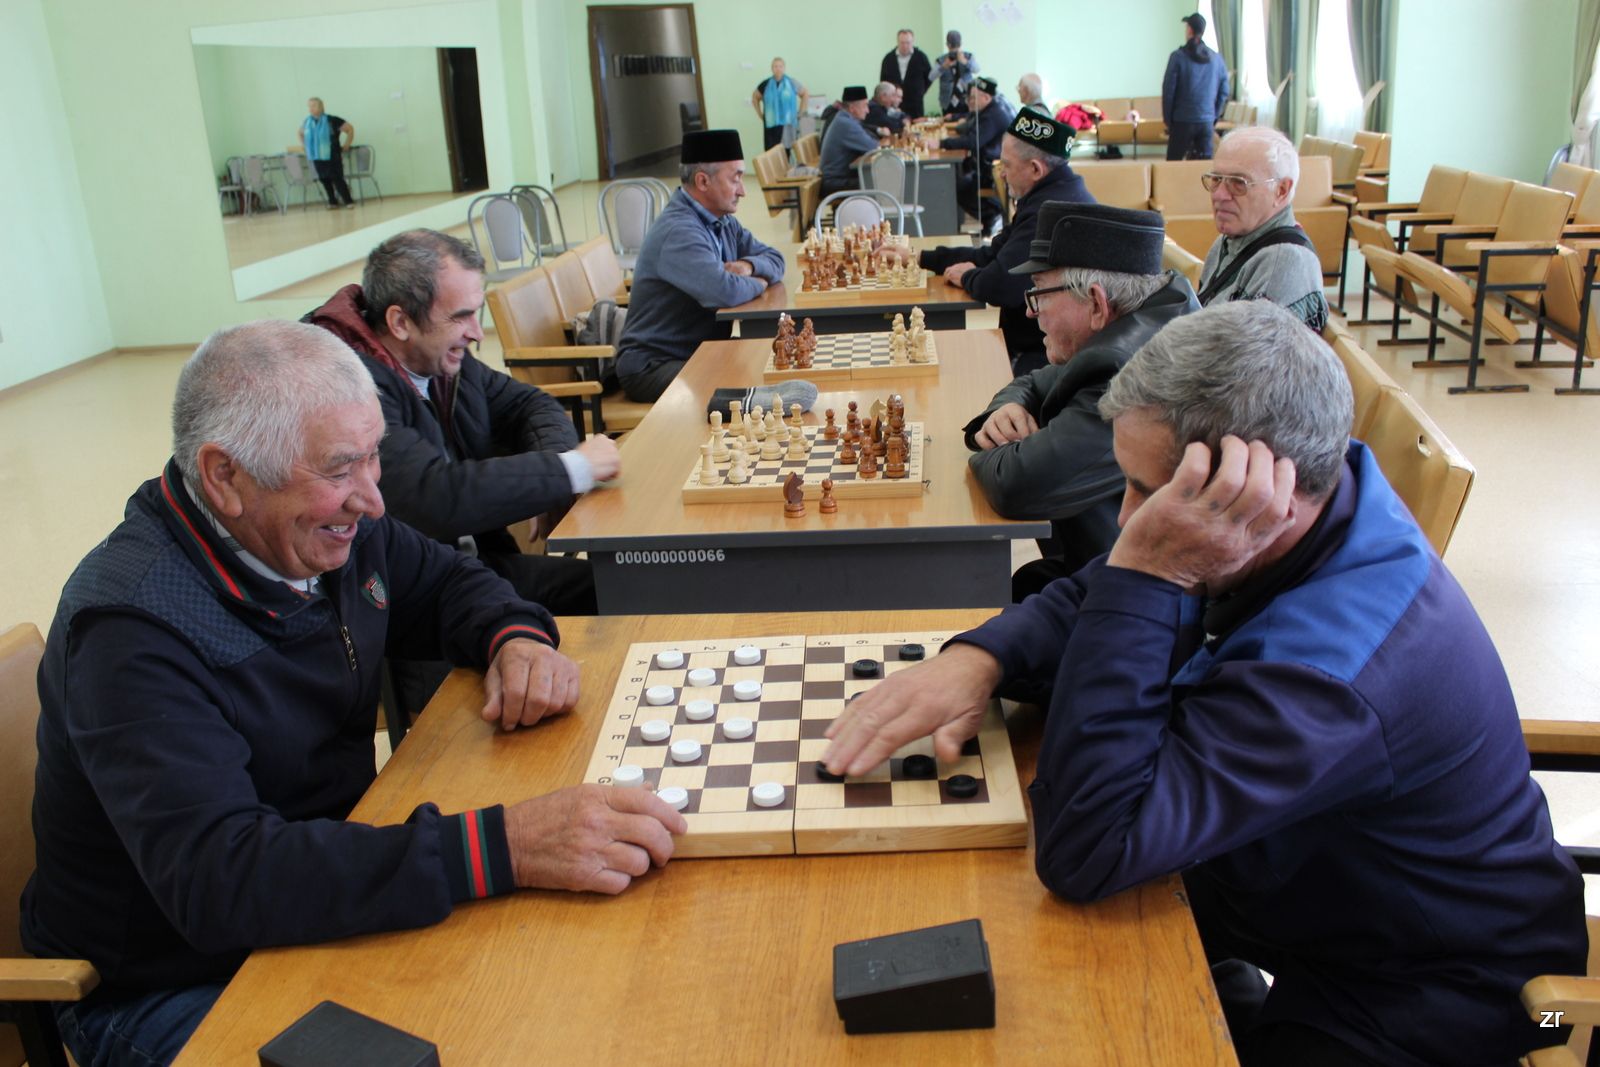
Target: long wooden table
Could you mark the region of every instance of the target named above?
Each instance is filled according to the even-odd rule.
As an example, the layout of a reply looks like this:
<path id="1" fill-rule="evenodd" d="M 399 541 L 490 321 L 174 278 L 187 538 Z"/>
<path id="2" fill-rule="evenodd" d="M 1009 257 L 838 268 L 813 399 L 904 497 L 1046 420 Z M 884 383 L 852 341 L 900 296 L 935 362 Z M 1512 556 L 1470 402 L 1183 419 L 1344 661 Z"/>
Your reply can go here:
<path id="1" fill-rule="evenodd" d="M 792 300 L 787 281 L 772 285 L 746 304 L 718 310 L 717 321 L 737 321 L 741 338 L 776 336 L 779 316 L 786 313 L 797 318 L 812 317 L 816 333 L 875 332 L 890 330 L 895 313 L 909 314 L 913 307 L 923 307 L 929 330 L 964 330 L 967 312 L 984 308 L 984 304 L 934 274 L 926 292 L 913 299 L 858 292 L 834 292 L 825 304 L 798 304 Z M 912 249 L 920 250 L 957 243 L 971 245 L 965 238 L 933 237 L 911 238 Z M 786 275 L 795 275 L 800 242 L 776 246 L 785 256 Z"/>
<path id="2" fill-rule="evenodd" d="M 829 384 L 805 420 L 816 424 L 832 406 L 842 424 L 848 399 L 859 399 L 863 412 L 875 398 L 902 393 L 910 420 L 925 424 L 924 473 L 929 488 L 919 496 L 841 501 L 838 513 L 824 516 L 813 502 L 802 519 L 787 517 L 781 503 L 684 504 L 681 491 L 708 436 L 707 407 L 714 388 L 757 386 L 770 353 L 770 341 L 729 341 L 704 344 L 621 447 L 622 475 L 616 484 L 581 497 L 548 538 L 553 552 L 586 551 L 594 569 L 600 611 L 607 614 L 739 611 L 757 605 L 776 610 L 825 610 L 847 604 L 864 608 L 982 607 L 1010 602 L 1011 540 L 1049 536 L 1049 522 L 1005 520 L 993 511 L 966 467 L 969 454 L 959 431 L 1012 376 L 1001 335 L 994 330 L 937 333 L 940 368 L 938 375 Z"/>
<path id="3" fill-rule="evenodd" d="M 1179 879 L 1169 876 L 1086 907 L 1052 898 L 1034 876 L 1031 847 L 972 851 L 673 861 L 614 898 L 530 891 L 459 907 L 438 926 L 308 947 L 262 950 L 251 955 L 177 1062 L 188 1067 L 254 1067 L 258 1047 L 323 999 L 332 1000 L 434 1041 L 446 1067 L 532 1063 L 969 1064 L 1228 1065 L 1236 1062 Z M 452 674 L 352 815 L 353 820 L 397 824 L 424 800 L 451 811 L 519 799 L 580 781 L 622 656 L 630 642 L 716 636 L 969 628 L 989 612 L 942 612 L 575 619 L 563 622 L 563 648 L 581 664 L 583 696 L 575 713 L 507 736 L 480 721 L 481 683 L 468 671 Z M 847 1037 L 832 1002 L 832 948 L 841 942 L 974 917 L 983 921 L 998 995 L 994 1029 Z M 1020 772 L 1031 781 L 1038 737 L 1037 714 L 1025 709 L 1011 718 Z"/>

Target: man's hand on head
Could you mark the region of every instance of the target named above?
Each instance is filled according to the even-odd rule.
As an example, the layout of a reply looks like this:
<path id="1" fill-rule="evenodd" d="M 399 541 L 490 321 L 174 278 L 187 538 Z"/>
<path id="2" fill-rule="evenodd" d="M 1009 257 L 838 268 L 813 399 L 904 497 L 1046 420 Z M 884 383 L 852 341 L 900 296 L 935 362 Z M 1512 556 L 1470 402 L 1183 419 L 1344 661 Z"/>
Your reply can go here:
<path id="1" fill-rule="evenodd" d="M 1220 443 L 1221 458 L 1213 475 L 1211 450 L 1201 442 L 1189 443 L 1171 480 L 1149 496 L 1127 521 L 1107 560 L 1109 565 L 1140 571 L 1172 582 L 1187 590 L 1225 586 L 1229 578 L 1239 573 L 1295 525 L 1295 469 L 1292 460 L 1275 457 L 1265 443 L 1226 436 Z"/>
<path id="2" fill-rule="evenodd" d="M 993 411 L 974 436 L 981 449 L 988 450 L 1022 440 L 1038 431 L 1038 423 L 1022 404 L 1008 403 Z"/>
<path id="3" fill-rule="evenodd" d="M 579 670 L 577 664 L 550 646 L 528 638 L 514 638 L 502 645 L 485 673 L 486 702 L 481 711 L 482 719 L 509 731 L 521 725 L 532 725 L 544 717 L 570 711 L 577 703 L 579 692 Z"/>

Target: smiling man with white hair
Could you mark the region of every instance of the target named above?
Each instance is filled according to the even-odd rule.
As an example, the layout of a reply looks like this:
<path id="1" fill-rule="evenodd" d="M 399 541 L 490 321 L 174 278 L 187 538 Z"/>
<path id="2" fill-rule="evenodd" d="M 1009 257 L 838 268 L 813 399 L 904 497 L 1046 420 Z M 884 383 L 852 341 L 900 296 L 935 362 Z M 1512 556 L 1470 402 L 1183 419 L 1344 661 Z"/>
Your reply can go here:
<path id="1" fill-rule="evenodd" d="M 165 1063 L 172 1060 L 251 949 L 430 925 L 466 901 L 533 887 L 618 891 L 669 857 L 683 818 L 647 792 L 580 785 L 516 803 L 446 814 L 424 803 L 403 824 L 378 827 L 346 821 L 374 777 L 373 732 L 383 657 L 438 658 L 485 672 L 484 729 L 509 730 L 572 709 L 578 698 L 579 668 L 559 652 L 554 619 L 477 561 L 386 516 L 378 483 L 384 420 L 371 374 L 349 347 L 324 329 L 297 323 L 257 322 L 212 334 L 182 369 L 173 408 L 173 458 L 127 504 L 124 521 L 74 570 L 63 591 L 39 673 L 38 761 L 33 815 L 38 865 L 22 899 L 22 943 L 37 956 L 90 960 L 102 982 L 86 999 L 56 1009 L 62 1037 L 79 1063 Z"/>

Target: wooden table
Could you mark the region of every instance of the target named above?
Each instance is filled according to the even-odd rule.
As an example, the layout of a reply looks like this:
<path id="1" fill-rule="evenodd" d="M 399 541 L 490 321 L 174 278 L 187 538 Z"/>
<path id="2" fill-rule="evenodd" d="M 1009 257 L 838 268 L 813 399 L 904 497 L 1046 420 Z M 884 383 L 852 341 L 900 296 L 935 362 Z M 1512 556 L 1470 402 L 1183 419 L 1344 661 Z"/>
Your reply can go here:
<path id="1" fill-rule="evenodd" d="M 185 1067 L 255 1067 L 257 1048 L 320 1001 L 328 998 L 436 1042 L 445 1067 L 525 1063 L 962 1064 L 1230 1065 L 1236 1063 L 1179 879 L 1166 877 L 1086 907 L 1052 898 L 1034 876 L 1031 849 L 675 861 L 614 898 L 533 891 L 461 906 L 436 927 L 252 954 L 178 1060 Z M 583 697 L 575 714 L 506 736 L 478 720 L 481 688 L 475 675 L 459 670 L 449 679 L 351 816 L 377 825 L 399 823 L 424 800 L 451 811 L 518 799 L 580 781 L 623 652 L 631 642 L 708 636 L 968 628 L 988 612 L 944 612 L 574 619 L 563 622 L 564 649 L 582 664 Z M 981 919 L 991 953 L 997 996 L 997 1026 L 992 1029 L 847 1037 L 832 1003 L 832 949 L 836 943 L 973 917 Z M 1037 715 L 1025 710 L 1012 717 L 1020 771 L 1030 781 L 1037 747 Z"/>
<path id="2" fill-rule="evenodd" d="M 986 305 L 934 274 L 925 295 L 912 299 L 856 292 L 833 293 L 830 303 L 798 305 L 791 299 L 787 281 L 769 286 L 763 293 L 745 304 L 718 310 L 716 320 L 738 322 L 740 338 L 775 337 L 779 316 L 786 312 L 797 318 L 812 317 L 816 333 L 873 332 L 889 331 L 895 313 L 909 315 L 911 308 L 922 306 L 929 330 L 965 330 L 967 310 L 980 310 Z M 911 237 L 912 248 L 918 251 L 952 244 L 971 246 L 967 238 Z M 795 275 L 801 242 L 775 246 L 785 256 L 786 276 Z"/>
<path id="3" fill-rule="evenodd" d="M 960 430 L 1012 376 L 1001 334 L 995 330 L 938 333 L 939 375 L 839 383 L 840 391 L 823 393 L 805 421 L 818 423 L 832 406 L 842 423 L 848 399 L 869 402 L 896 390 L 905 398 L 908 419 L 925 423 L 924 474 L 930 488 L 915 497 L 841 501 L 838 513 L 824 516 L 813 503 L 801 519 L 785 517 L 781 503 L 684 504 L 681 490 L 708 435 L 706 408 L 714 388 L 760 385 L 771 342 L 725 341 L 704 344 L 637 428 L 621 444 L 622 477 L 617 484 L 582 496 L 548 538 L 553 552 L 585 551 L 593 565 L 600 609 L 605 614 L 639 613 L 726 612 L 759 606 L 774 610 L 825 610 L 847 604 L 864 608 L 984 607 L 1010 602 L 1011 539 L 1049 536 L 1048 521 L 1009 521 L 996 514 L 967 470 L 967 451 Z"/>

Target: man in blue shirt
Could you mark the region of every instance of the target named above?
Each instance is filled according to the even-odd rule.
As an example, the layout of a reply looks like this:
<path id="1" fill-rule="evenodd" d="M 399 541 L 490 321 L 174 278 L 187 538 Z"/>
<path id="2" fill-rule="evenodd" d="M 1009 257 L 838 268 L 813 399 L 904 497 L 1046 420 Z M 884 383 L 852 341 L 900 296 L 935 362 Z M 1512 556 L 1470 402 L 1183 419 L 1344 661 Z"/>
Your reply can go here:
<path id="1" fill-rule="evenodd" d="M 784 277 L 783 254 L 757 240 L 732 217 L 745 193 L 743 154 L 737 130 L 694 131 L 683 136 L 680 175 L 682 184 L 647 235 L 636 264 L 629 309 L 617 352 L 617 374 L 627 397 L 639 403 L 657 400 L 703 341 L 730 338 L 733 324 L 716 320 L 717 309 L 744 304 Z"/>
<path id="2" fill-rule="evenodd" d="M 849 86 L 844 89 L 838 112 L 829 124 L 821 146 L 822 194 L 826 196 L 837 192 L 859 188 L 859 176 L 852 162 L 862 155 L 876 150 L 880 145 L 879 138 L 864 125 L 870 105 L 865 86 Z"/>
<path id="3" fill-rule="evenodd" d="M 1298 318 L 1266 300 L 1218 304 L 1171 321 L 1121 369 L 1098 404 L 1127 484 L 1112 551 L 947 645 L 944 653 L 866 692 L 832 728 L 827 768 L 860 776 L 914 738 L 931 734 L 940 759 L 954 759 L 993 692 L 1049 707 L 1031 797 L 1039 878 L 1069 900 L 1094 900 L 1180 870 L 1208 958 L 1230 982 L 1217 984 L 1242 1066 L 1294 1064 L 1381 1065 L 1510 1064 L 1530 1049 L 1564 1041 L 1561 1029 L 1540 1029 L 1517 1004 L 1521 986 L 1537 974 L 1583 974 L 1586 952 L 1582 877 L 1554 838 L 1545 797 L 1531 777 L 1514 698 L 1489 633 L 1362 443 L 1349 440 L 1352 392 L 1336 356 Z M 1270 992 L 1256 967 L 1275 975 Z"/>
<path id="4" fill-rule="evenodd" d="M 1202 15 L 1196 13 L 1184 17 L 1186 43 L 1170 54 L 1163 81 L 1163 118 L 1168 130 L 1167 160 L 1208 159 L 1212 157 L 1215 124 L 1229 96 L 1229 79 L 1225 63 L 1220 55 L 1206 47 L 1203 38 L 1207 23 Z"/>

